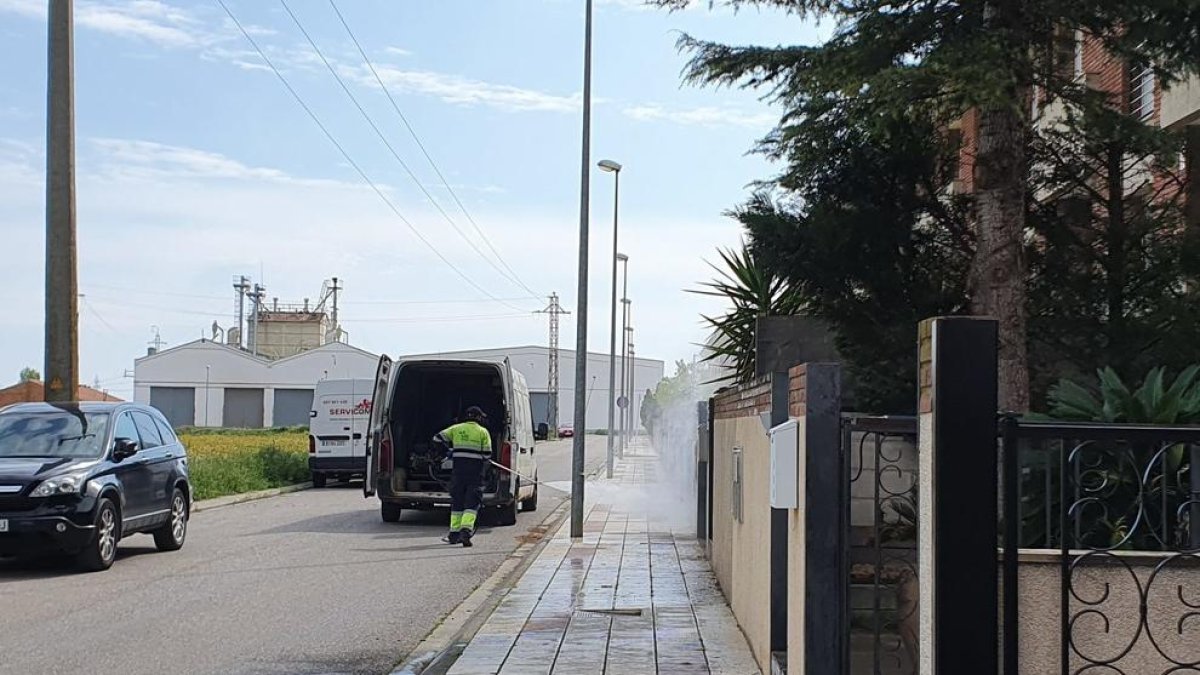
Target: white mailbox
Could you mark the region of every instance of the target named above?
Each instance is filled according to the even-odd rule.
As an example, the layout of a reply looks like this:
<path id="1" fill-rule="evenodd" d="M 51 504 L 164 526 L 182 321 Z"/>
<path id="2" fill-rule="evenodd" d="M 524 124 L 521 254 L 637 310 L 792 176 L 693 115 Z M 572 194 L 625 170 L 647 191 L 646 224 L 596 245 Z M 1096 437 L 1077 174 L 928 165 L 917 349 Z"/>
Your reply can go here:
<path id="1" fill-rule="evenodd" d="M 789 421 L 770 429 L 770 503 L 772 508 L 794 509 L 799 507 L 798 493 L 799 429 L 797 422 Z"/>

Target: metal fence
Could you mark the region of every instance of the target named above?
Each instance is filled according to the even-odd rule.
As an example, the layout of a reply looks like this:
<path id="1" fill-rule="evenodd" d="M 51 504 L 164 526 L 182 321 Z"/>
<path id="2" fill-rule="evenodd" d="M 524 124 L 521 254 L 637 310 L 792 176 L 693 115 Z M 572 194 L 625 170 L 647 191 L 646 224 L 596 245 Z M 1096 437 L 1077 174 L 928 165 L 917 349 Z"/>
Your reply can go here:
<path id="1" fill-rule="evenodd" d="M 1005 675 L 1032 672 L 1053 672 L 1043 664 L 1021 663 L 1021 625 L 1028 625 L 1020 591 L 1020 548 L 1052 549 L 1058 553 L 1059 598 L 1055 643 L 1058 673 L 1068 675 L 1200 672 L 1200 525 L 1200 469 L 1200 427 L 1043 423 L 1007 418 L 1000 421 L 1004 484 L 1001 512 L 1004 543 L 1003 570 L 1003 662 Z"/>
<path id="2" fill-rule="evenodd" d="M 841 444 L 845 511 L 844 568 L 843 625 L 849 637 L 845 642 L 847 675 L 915 675 L 918 661 L 917 484 L 917 424 L 915 418 L 847 416 L 843 419 Z"/>

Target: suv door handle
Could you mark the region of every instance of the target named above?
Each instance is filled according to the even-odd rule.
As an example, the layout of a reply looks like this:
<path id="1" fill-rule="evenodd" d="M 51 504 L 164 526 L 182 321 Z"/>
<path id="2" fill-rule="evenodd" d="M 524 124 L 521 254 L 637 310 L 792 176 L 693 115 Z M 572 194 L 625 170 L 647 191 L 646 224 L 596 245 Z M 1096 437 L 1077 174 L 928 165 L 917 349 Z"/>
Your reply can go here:
<path id="1" fill-rule="evenodd" d="M 524 448 L 522 448 L 519 450 L 520 454 L 526 454 L 528 453 L 528 449 Z"/>

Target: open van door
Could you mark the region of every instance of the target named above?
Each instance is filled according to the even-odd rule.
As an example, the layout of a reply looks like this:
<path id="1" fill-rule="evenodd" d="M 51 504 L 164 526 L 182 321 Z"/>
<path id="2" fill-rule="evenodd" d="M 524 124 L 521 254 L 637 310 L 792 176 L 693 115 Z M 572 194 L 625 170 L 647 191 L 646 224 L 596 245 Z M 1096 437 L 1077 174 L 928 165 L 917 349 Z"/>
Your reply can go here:
<path id="1" fill-rule="evenodd" d="M 386 355 L 381 355 L 377 369 L 367 430 L 368 435 L 365 449 L 366 455 L 366 468 L 363 487 L 364 498 L 374 496 L 376 492 L 376 484 L 380 471 L 380 451 L 390 417 L 389 411 L 391 402 L 388 397 L 393 370 L 393 361 Z"/>

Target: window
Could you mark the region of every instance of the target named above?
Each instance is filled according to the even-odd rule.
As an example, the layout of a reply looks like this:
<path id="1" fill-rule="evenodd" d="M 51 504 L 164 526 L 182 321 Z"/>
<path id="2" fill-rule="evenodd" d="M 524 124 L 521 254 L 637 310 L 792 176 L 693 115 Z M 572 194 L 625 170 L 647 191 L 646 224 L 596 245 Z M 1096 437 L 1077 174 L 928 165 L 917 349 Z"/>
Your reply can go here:
<path id="1" fill-rule="evenodd" d="M 140 448 L 140 437 L 136 426 L 129 413 L 123 413 L 117 419 L 113 436 L 114 441 L 118 439 L 127 439 L 139 444 Z"/>
<path id="2" fill-rule="evenodd" d="M 143 412 L 134 412 L 132 414 L 141 439 L 143 448 L 153 448 L 162 446 L 163 442 L 157 427 L 151 417 L 147 414 Z"/>
<path id="3" fill-rule="evenodd" d="M 1076 80 L 1084 77 L 1084 50 L 1085 46 L 1084 39 L 1084 34 L 1082 30 L 1076 30 L 1074 41 L 1074 73 Z"/>
<path id="4" fill-rule="evenodd" d="M 173 431 L 168 423 L 159 417 L 154 417 L 154 420 L 159 429 L 160 435 L 163 440 L 164 444 L 176 443 L 177 439 Z"/>
<path id="5" fill-rule="evenodd" d="M 1141 120 L 1147 120 L 1153 116 L 1154 108 L 1155 74 L 1152 66 L 1137 66 L 1132 69 L 1130 74 L 1129 97 L 1129 114 Z"/>
<path id="6" fill-rule="evenodd" d="M 94 458 L 103 455 L 102 445 L 106 435 L 109 416 L 105 413 L 29 412 L 14 411 L 0 415 L 0 457 L 73 458 Z"/>

